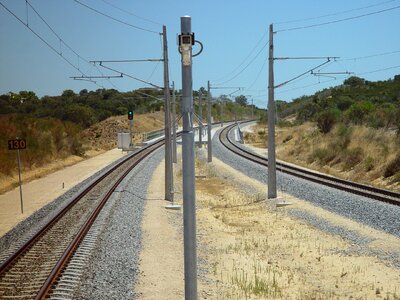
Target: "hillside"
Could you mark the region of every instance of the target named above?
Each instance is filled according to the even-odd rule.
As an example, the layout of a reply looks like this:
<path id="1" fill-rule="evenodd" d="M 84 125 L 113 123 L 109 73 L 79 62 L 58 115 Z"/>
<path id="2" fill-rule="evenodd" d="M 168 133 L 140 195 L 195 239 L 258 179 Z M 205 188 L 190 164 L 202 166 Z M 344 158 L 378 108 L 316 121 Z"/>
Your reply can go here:
<path id="1" fill-rule="evenodd" d="M 400 129 L 400 74 L 391 79 L 384 81 L 373 82 L 354 76 L 347 79 L 340 85 L 325 89 L 309 96 L 305 96 L 295 99 L 291 102 L 277 101 L 277 106 L 278 114 L 280 119 L 286 118 L 290 116 L 296 116 L 294 124 L 301 124 L 307 121 L 312 121 L 316 122 L 320 130 L 325 133 L 329 132 L 333 125 L 341 122 L 347 124 L 365 125 L 372 128 Z"/>
<path id="2" fill-rule="evenodd" d="M 64 90 L 60 96 L 44 96 L 40 98 L 32 91 L 23 91 L 0 95 L 0 144 L 4 146 L 0 148 L 0 192 L 16 185 L 17 163 L 14 152 L 8 150 L 7 143 L 9 139 L 20 138 L 26 139 L 28 148 L 21 152 L 21 158 L 23 173 L 23 180 L 29 180 L 54 170 L 116 147 L 117 139 L 117 132 L 122 131 L 129 132 L 129 126 L 127 118 L 127 111 L 134 111 L 134 122 L 133 133 L 134 143 L 141 143 L 143 134 L 164 127 L 164 91 L 150 88 L 143 88 L 126 92 L 120 92 L 114 89 L 99 89 L 95 91 L 81 90 L 78 94 L 71 90 Z M 220 121 L 221 104 L 223 102 L 224 120 L 242 119 L 251 117 L 252 107 L 247 104 L 246 96 L 240 95 L 233 101 L 226 96 L 214 100 L 212 104 L 212 115 L 215 121 Z M 203 118 L 208 113 L 206 104 L 207 92 L 203 87 L 198 91 L 193 91 L 195 112 L 199 112 L 198 100 L 200 93 L 204 96 L 202 110 Z M 176 112 L 180 116 L 180 105 L 181 91 L 176 91 Z M 254 107 L 254 115 L 259 116 L 266 113 Z"/>
<path id="3" fill-rule="evenodd" d="M 314 123 L 308 122 L 298 126 L 286 127 L 277 127 L 276 134 L 276 150 L 278 159 L 299 165 L 338 177 L 400 192 L 400 151 L 399 147 L 400 137 L 393 131 L 381 129 L 376 129 L 359 125 L 348 127 L 344 127 L 340 125 L 334 127 L 329 134 L 322 134 Z M 266 148 L 267 132 L 265 125 L 256 125 L 253 129 L 254 133 L 245 133 L 245 142 L 260 148 Z"/>
<path id="4" fill-rule="evenodd" d="M 123 116 L 114 116 L 100 122 L 82 131 L 81 135 L 84 141 L 83 145 L 85 149 L 95 151 L 108 150 L 117 147 L 117 132 L 129 132 L 129 122 L 126 116 Z M 142 141 L 143 133 L 144 133 L 163 128 L 164 126 L 164 112 L 157 112 L 145 114 L 135 115 L 133 122 L 133 136 L 134 144 L 138 144 Z"/>
<path id="5" fill-rule="evenodd" d="M 129 132 L 129 124 L 126 116 L 116 116 L 108 118 L 82 131 L 79 130 L 79 127 L 71 123 L 64 123 L 54 119 L 32 119 L 23 121 L 18 116 L 12 115 L 8 116 L 0 116 L 0 127 L 5 130 L 1 130 L 1 136 L 4 141 L 7 136 L 13 136 L 18 131 L 17 127 L 22 124 L 28 130 L 29 138 L 27 138 L 27 149 L 21 151 L 22 176 L 22 180 L 26 182 L 63 168 L 116 147 L 117 137 L 117 132 L 122 131 Z M 0 169 L 0 192 L 4 192 L 18 184 L 17 164 L 15 152 L 8 151 L 5 147 L 0 149 L 0 158 L 2 162 Z M 134 141 L 140 144 L 142 133 L 162 128 L 164 125 L 164 112 L 156 112 L 147 114 L 135 115 L 133 130 L 134 134 Z M 6 146 L 6 141 L 2 143 Z"/>
<path id="6" fill-rule="evenodd" d="M 290 162 L 343 178 L 394 190 L 400 191 L 400 74 L 393 79 L 377 82 L 369 82 L 357 77 L 350 77 L 341 85 L 318 92 L 313 95 L 301 97 L 290 103 L 277 100 L 278 114 L 278 124 L 276 132 L 276 142 L 278 159 Z M 266 123 L 256 126 L 254 133 L 245 135 L 246 142 L 265 149 L 267 137 Z"/>

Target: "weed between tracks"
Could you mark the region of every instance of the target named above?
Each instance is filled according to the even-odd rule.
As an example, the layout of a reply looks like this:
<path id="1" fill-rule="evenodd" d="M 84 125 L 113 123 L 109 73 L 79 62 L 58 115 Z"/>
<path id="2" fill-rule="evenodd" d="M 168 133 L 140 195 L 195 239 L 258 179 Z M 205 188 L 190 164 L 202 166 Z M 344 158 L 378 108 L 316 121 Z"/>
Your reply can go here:
<path id="1" fill-rule="evenodd" d="M 354 246 L 343 240 L 320 231 L 304 223 L 289 217 L 284 210 L 273 207 L 265 200 L 263 194 L 246 194 L 236 187 L 233 182 L 219 178 L 222 169 L 212 164 L 205 167 L 203 163 L 198 163 L 199 172 L 208 177 L 196 180 L 198 213 L 199 256 L 207 261 L 207 276 L 214 283 L 212 299 L 340 299 L 344 298 L 365 299 L 400 299 L 400 271 L 385 265 L 376 258 L 359 255 L 346 255 L 343 251 Z"/>

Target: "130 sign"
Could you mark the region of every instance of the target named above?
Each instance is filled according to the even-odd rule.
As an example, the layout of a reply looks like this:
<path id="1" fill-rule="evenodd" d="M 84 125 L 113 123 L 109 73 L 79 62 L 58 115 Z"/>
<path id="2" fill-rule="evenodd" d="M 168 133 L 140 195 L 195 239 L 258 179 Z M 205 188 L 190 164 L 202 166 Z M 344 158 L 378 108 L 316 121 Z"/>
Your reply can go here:
<path id="1" fill-rule="evenodd" d="M 12 140 L 8 140 L 8 149 L 11 150 L 15 150 L 26 149 L 26 140 L 24 139 L 16 139 Z"/>

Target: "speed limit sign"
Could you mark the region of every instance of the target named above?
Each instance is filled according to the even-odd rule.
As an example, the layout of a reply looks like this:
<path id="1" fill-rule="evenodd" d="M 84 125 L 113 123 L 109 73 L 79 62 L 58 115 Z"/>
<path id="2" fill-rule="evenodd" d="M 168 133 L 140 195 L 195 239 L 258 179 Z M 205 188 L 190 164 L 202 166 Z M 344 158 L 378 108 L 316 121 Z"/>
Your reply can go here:
<path id="1" fill-rule="evenodd" d="M 24 139 L 15 139 L 11 140 L 8 140 L 8 149 L 11 150 L 17 150 L 26 149 L 26 140 Z"/>

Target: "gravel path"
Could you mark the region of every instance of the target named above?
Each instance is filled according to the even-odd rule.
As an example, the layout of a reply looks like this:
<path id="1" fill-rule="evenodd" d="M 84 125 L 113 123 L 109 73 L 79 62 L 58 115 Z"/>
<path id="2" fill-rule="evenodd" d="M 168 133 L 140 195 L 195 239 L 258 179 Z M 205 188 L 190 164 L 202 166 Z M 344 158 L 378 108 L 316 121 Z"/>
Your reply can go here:
<path id="1" fill-rule="evenodd" d="M 400 207 L 376 201 L 360 196 L 351 194 L 328 187 L 324 186 L 285 174 L 280 173 L 278 169 L 277 176 L 277 181 L 278 189 L 295 197 L 301 199 L 308 201 L 322 208 L 384 232 L 400 237 Z M 234 154 L 221 145 L 216 134 L 213 140 L 213 154 L 217 158 L 235 169 L 248 176 L 266 184 L 268 171 L 267 168 L 258 165 Z M 303 211 L 287 207 L 287 212 L 293 216 L 304 220 L 310 224 L 330 233 L 340 236 L 356 245 L 363 246 L 366 242 L 366 238 L 348 230 L 342 227 L 333 225 L 319 217 Z M 400 253 L 395 253 L 387 257 L 392 265 L 400 266 Z M 382 257 L 387 255 L 383 252 L 378 256 Z M 248 187 L 243 187 L 248 190 Z"/>

